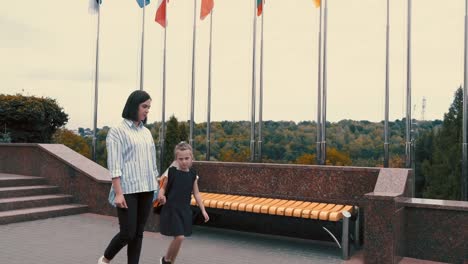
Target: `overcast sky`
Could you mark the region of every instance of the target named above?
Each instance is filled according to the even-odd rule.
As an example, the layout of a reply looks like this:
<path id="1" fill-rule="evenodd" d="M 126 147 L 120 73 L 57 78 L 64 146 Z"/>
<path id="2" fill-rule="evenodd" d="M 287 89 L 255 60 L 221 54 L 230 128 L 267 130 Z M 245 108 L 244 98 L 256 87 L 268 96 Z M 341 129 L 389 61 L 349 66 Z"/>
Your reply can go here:
<path id="1" fill-rule="evenodd" d="M 67 128 L 92 127 L 94 82 L 95 45 L 97 17 L 88 13 L 88 1 L 25 0 L 21 1 L 3 1 L 0 11 L 0 68 L 1 84 L 0 93 L 45 96 L 56 99 L 70 117 Z M 329 0 L 328 79 L 328 121 L 347 119 L 379 121 L 384 118 L 386 0 Z M 319 9 L 315 8 L 312 0 L 267 0 L 264 10 L 264 120 L 315 120 L 317 97 L 317 70 Z M 415 107 L 414 118 L 421 118 L 422 98 L 427 97 L 426 119 L 442 119 L 452 100 L 454 92 L 463 82 L 464 0 L 441 1 L 437 0 L 413 0 L 413 103 Z M 250 120 L 250 101 L 252 70 L 253 0 L 216 0 L 213 21 L 212 120 Z M 134 0 L 103 0 L 101 22 L 100 88 L 98 126 L 114 125 L 121 119 L 120 114 L 128 94 L 139 87 L 139 63 L 142 11 Z M 190 117 L 191 64 L 192 54 L 193 0 L 171 0 L 168 7 L 167 56 L 167 117 L 173 114 L 184 121 Z M 391 0 L 390 101 L 390 120 L 399 119 L 405 116 L 406 65 L 406 0 Z M 163 30 L 154 20 L 157 1 L 153 0 L 146 10 L 145 65 L 144 89 L 154 98 L 149 122 L 161 120 L 162 60 Z M 196 95 L 195 122 L 206 121 L 209 18 L 197 21 L 196 52 Z"/>

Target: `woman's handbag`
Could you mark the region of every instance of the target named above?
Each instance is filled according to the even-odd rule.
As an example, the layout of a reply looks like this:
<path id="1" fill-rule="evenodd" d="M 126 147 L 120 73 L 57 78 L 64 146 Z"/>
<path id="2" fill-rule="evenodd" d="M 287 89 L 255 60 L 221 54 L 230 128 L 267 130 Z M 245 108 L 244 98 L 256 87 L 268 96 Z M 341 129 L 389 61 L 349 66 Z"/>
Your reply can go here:
<path id="1" fill-rule="evenodd" d="M 153 203 L 153 211 L 154 213 L 159 215 L 161 212 L 163 206 L 164 205 L 160 203 L 159 199 L 156 199 Z M 159 190 L 163 187 L 168 177 L 164 177 L 160 179 L 159 184 Z M 167 198 L 168 188 L 169 186 L 166 186 L 166 190 L 165 194 Z"/>

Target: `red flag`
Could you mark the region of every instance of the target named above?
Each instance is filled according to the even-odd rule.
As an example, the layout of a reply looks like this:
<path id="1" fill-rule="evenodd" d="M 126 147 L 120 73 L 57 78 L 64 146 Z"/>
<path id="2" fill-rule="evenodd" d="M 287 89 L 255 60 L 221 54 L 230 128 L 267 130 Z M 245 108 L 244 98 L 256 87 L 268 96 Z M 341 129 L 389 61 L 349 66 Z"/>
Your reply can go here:
<path id="1" fill-rule="evenodd" d="M 257 16 L 263 15 L 262 14 L 263 10 L 264 0 L 257 0 Z"/>
<path id="2" fill-rule="evenodd" d="M 320 7 L 321 3 L 321 0 L 314 0 L 314 3 L 316 7 Z"/>
<path id="3" fill-rule="evenodd" d="M 166 26 L 166 7 L 167 5 L 166 0 L 158 0 L 158 8 L 156 12 L 155 21 L 165 28 Z"/>
<path id="4" fill-rule="evenodd" d="M 200 19 L 202 20 L 211 13 L 212 10 L 214 6 L 214 0 L 202 0 L 201 6 Z"/>

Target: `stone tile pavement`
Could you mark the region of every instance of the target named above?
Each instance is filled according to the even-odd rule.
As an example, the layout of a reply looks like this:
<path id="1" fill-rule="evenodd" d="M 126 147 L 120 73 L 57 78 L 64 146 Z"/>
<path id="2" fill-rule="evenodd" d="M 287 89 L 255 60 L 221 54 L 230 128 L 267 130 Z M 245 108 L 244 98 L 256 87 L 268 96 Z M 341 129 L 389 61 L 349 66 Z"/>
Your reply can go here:
<path id="1" fill-rule="evenodd" d="M 0 264 L 57 264 L 61 263 L 86 264 L 94 264 L 118 229 L 117 218 L 92 214 L 77 215 L 4 225 L 0 225 Z M 334 245 L 304 240 L 240 232 L 228 230 L 203 227 L 194 227 L 194 234 L 184 242 L 176 263 L 186 263 L 197 264 L 201 263 L 220 264 L 242 264 L 257 263 L 261 264 L 310 263 L 345 263 L 341 260 L 339 249 Z M 145 232 L 145 235 L 140 263 L 145 264 L 159 263 L 159 257 L 163 255 L 171 239 L 160 235 L 159 233 Z M 126 264 L 126 247 L 114 259 L 113 264 Z M 358 253 L 348 263 L 360 263 L 361 258 Z"/>

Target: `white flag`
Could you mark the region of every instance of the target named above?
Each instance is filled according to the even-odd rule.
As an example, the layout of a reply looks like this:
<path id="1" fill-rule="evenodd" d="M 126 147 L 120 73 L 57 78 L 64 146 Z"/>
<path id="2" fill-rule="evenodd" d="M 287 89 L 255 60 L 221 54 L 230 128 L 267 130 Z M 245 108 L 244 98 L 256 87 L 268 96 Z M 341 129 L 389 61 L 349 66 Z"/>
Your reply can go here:
<path id="1" fill-rule="evenodd" d="M 89 4 L 88 11 L 90 14 L 97 14 L 99 9 L 99 4 L 102 4 L 102 0 L 89 0 Z"/>

